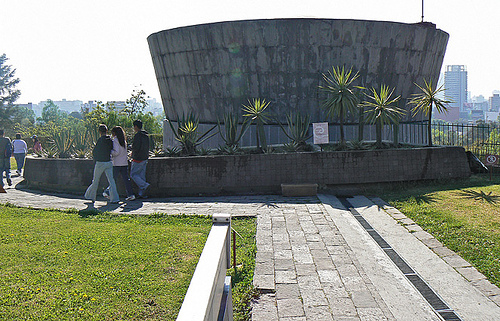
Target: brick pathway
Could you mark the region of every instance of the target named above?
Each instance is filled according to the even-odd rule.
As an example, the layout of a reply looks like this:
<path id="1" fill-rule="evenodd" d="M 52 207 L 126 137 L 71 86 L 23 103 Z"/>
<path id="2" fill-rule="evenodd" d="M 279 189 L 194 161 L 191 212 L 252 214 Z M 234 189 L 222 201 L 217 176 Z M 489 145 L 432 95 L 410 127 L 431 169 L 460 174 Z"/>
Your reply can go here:
<path id="1" fill-rule="evenodd" d="M 264 293 L 253 307 L 253 320 L 354 320 L 361 316 L 372 316 L 377 320 L 394 320 L 394 318 L 366 275 L 357 263 L 351 249 L 320 202 L 313 204 L 285 204 L 258 217 L 257 234 L 257 252 L 254 285 Z"/>

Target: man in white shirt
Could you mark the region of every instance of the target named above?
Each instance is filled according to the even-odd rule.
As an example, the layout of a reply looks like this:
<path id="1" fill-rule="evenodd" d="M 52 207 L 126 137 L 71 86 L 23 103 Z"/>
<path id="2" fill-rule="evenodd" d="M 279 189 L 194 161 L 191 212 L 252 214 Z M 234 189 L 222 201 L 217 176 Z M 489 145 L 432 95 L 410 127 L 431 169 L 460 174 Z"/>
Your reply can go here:
<path id="1" fill-rule="evenodd" d="M 16 161 L 17 165 L 17 169 L 16 171 L 19 176 L 21 175 L 25 160 L 25 159 L 27 152 L 27 145 L 25 141 L 21 139 L 21 135 L 20 133 L 16 133 L 16 137 L 12 142 L 13 151 L 13 155 Z"/>

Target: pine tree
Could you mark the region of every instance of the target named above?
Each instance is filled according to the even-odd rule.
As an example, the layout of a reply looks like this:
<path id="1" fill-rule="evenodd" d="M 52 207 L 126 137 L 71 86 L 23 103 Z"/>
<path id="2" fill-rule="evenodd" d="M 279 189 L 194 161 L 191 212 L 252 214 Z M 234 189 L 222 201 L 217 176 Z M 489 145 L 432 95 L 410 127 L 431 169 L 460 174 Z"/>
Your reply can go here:
<path id="1" fill-rule="evenodd" d="M 16 69 L 14 69 L 6 63 L 8 59 L 4 53 L 0 57 L 0 126 L 4 127 L 6 125 L 11 123 L 11 119 L 15 112 L 14 102 L 18 99 L 21 93 L 20 90 L 15 88 L 20 80 L 17 78 L 15 78 L 15 73 Z"/>

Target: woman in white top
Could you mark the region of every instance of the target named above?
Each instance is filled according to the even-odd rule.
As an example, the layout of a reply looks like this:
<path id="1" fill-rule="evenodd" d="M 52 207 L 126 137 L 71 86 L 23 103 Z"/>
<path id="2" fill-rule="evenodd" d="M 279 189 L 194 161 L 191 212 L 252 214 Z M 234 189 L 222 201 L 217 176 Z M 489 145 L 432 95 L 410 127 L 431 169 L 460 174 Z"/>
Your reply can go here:
<path id="1" fill-rule="evenodd" d="M 27 151 L 27 145 L 25 141 L 21 139 L 21 135 L 20 133 L 16 133 L 16 138 L 12 141 L 13 155 L 16 161 L 17 165 L 17 171 L 16 171 L 19 176 L 21 175 Z"/>
<path id="2" fill-rule="evenodd" d="M 116 182 L 119 175 L 121 176 L 124 182 L 126 190 L 127 196 L 126 200 L 129 201 L 135 200 L 135 196 L 132 187 L 130 177 L 128 173 L 128 158 L 127 145 L 124 131 L 121 126 L 114 126 L 111 131 L 113 143 L 113 149 L 111 153 L 111 159 L 113 163 L 113 175 Z M 103 196 L 109 197 L 109 188 L 104 191 Z"/>

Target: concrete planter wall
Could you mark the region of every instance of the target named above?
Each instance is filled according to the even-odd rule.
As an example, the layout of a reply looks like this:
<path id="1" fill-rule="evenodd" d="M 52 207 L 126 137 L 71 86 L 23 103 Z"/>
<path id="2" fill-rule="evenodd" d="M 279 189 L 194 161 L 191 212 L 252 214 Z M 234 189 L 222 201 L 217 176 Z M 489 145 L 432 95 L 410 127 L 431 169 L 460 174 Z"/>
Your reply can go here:
<path id="1" fill-rule="evenodd" d="M 224 194 L 245 193 L 279 192 L 280 184 L 315 183 L 322 185 L 336 185 L 410 181 L 449 178 L 462 178 L 470 176 L 470 172 L 465 151 L 462 147 L 435 147 L 429 148 L 359 151 L 327 152 L 229 156 L 209 156 L 174 158 L 153 158 L 149 160 L 147 172 L 147 181 L 151 183 L 149 194 L 154 196 L 190 195 L 202 193 L 220 193 Z M 93 160 L 28 158 L 26 162 L 25 177 L 32 188 L 74 192 L 83 192 L 92 181 Z"/>

